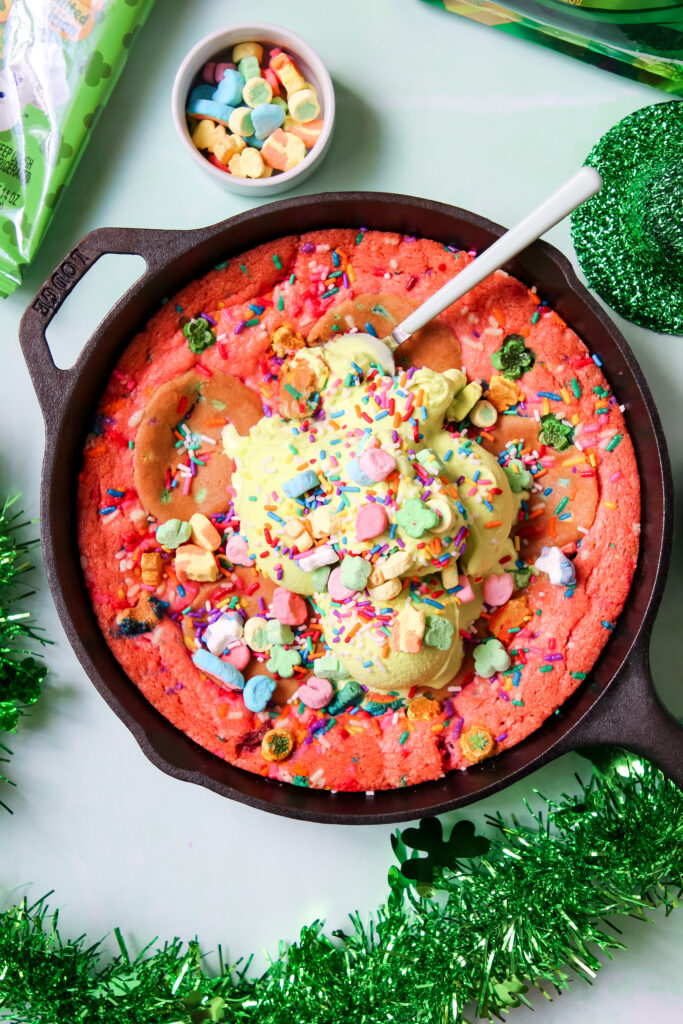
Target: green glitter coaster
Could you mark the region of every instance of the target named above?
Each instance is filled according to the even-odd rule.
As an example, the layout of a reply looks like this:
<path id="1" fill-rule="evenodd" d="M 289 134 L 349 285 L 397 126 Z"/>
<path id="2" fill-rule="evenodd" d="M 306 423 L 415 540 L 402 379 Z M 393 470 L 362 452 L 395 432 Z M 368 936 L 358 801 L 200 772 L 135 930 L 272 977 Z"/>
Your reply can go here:
<path id="1" fill-rule="evenodd" d="M 664 333 L 683 335 L 683 102 L 672 101 L 654 104 L 629 115 L 602 137 L 585 161 L 601 173 L 604 183 L 602 190 L 572 214 L 572 237 L 580 265 L 590 285 L 614 310 L 633 322 Z"/>

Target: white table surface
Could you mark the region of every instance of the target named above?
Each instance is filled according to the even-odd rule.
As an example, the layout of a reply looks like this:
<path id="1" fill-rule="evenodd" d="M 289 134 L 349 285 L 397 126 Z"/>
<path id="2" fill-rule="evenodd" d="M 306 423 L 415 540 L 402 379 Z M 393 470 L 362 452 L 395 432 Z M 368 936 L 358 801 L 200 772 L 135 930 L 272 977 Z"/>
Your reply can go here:
<path id="1" fill-rule="evenodd" d="M 469 22 L 416 0 L 287 0 L 157 1 L 23 286 L 0 306 L 0 379 L 9 382 L 0 410 L 3 449 L 0 473 L 1 492 L 23 491 L 23 507 L 37 516 L 43 433 L 41 417 L 16 339 L 19 316 L 50 271 L 85 232 L 102 225 L 191 228 L 246 210 L 250 200 L 224 192 L 193 167 L 174 134 L 169 107 L 174 72 L 189 46 L 221 25 L 253 18 L 283 22 L 306 38 L 326 60 L 335 82 L 338 105 L 337 135 L 324 165 L 299 192 L 370 189 L 404 192 L 457 204 L 510 225 L 577 168 L 600 135 L 627 113 L 663 98 L 658 92 Z M 347 912 L 372 910 L 385 898 L 391 827 L 333 827 L 278 819 L 167 777 L 151 765 L 87 680 L 64 636 L 40 569 L 34 611 L 55 645 L 47 652 L 51 673 L 44 698 L 13 742 L 12 775 L 19 787 L 9 795 L 15 815 L 3 818 L 0 902 L 54 891 L 64 933 L 98 938 L 120 924 L 134 949 L 153 937 L 199 937 L 207 950 L 222 942 L 230 957 L 271 948 L 319 915 L 333 928 L 344 925 Z M 653 925 L 627 924 L 628 949 L 605 967 L 592 988 L 577 980 L 573 991 L 551 1004 L 537 998 L 535 1021 L 640 1024 L 645 1014 L 666 1024 L 683 1017 L 683 915 L 683 911 Z M 658 336 L 617 319 L 648 378 L 665 425 L 677 480 L 681 479 L 683 340 Z M 92 328 L 132 276 L 129 258 L 111 257 L 81 283 L 49 333 L 60 365 L 70 365 Z M 673 711 L 682 715 L 680 606 L 683 598 L 679 524 L 677 553 L 653 637 L 652 658 L 656 685 Z M 587 763 L 572 754 L 470 811 L 476 821 L 492 810 L 517 811 L 533 785 L 554 793 L 572 787 L 572 772 Z M 567 223 L 550 232 L 548 239 L 573 259 Z M 327 884 L 310 886 L 310 862 L 327 865 Z M 512 1020 L 531 1021 L 530 1012 L 521 1008 Z"/>

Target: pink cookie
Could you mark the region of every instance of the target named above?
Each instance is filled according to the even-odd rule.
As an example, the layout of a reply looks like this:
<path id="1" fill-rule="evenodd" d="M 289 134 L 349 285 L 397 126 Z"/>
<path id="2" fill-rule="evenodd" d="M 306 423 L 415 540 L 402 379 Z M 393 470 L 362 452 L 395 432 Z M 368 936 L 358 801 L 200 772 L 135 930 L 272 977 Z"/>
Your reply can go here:
<path id="1" fill-rule="evenodd" d="M 327 679 L 312 676 L 298 689 L 298 698 L 309 708 L 315 710 L 319 710 L 325 707 L 331 700 L 333 693 L 333 689 L 332 685 Z"/>
<path id="2" fill-rule="evenodd" d="M 504 605 L 510 598 L 514 589 L 514 582 L 511 574 L 507 573 L 495 574 L 487 576 L 484 582 L 483 589 L 484 600 L 487 605 L 497 607 Z"/>
<path id="3" fill-rule="evenodd" d="M 394 470 L 396 466 L 396 458 L 390 453 L 381 448 L 367 448 L 361 455 L 359 459 L 359 464 L 362 471 L 372 480 L 376 482 L 384 481 Z"/>
<path id="4" fill-rule="evenodd" d="M 458 575 L 458 585 L 463 588 L 456 593 L 461 603 L 467 603 L 474 600 L 474 594 L 471 585 L 467 576 L 463 575 Z"/>
<path id="5" fill-rule="evenodd" d="M 247 544 L 241 536 L 237 535 L 233 535 L 228 541 L 226 545 L 226 557 L 234 564 L 245 566 L 252 565 L 252 559 L 249 557 Z"/>
<path id="6" fill-rule="evenodd" d="M 272 613 L 281 623 L 294 626 L 304 624 L 308 615 L 306 603 L 302 597 L 282 587 L 277 587 L 274 592 L 271 607 Z"/>
<path id="7" fill-rule="evenodd" d="M 387 527 L 388 517 L 385 508 L 382 504 L 374 503 L 369 503 L 361 506 L 357 512 L 355 522 L 355 530 L 357 539 L 361 541 L 373 539 L 383 533 Z"/>
<path id="8" fill-rule="evenodd" d="M 244 644 L 238 644 L 229 649 L 228 654 L 224 656 L 223 660 L 227 661 L 239 671 L 243 671 L 247 666 L 251 659 L 251 650 Z"/>
<path id="9" fill-rule="evenodd" d="M 341 567 L 336 567 L 330 574 L 327 584 L 327 590 L 333 601 L 342 602 L 355 595 L 358 592 L 350 589 L 343 584 L 341 580 Z"/>

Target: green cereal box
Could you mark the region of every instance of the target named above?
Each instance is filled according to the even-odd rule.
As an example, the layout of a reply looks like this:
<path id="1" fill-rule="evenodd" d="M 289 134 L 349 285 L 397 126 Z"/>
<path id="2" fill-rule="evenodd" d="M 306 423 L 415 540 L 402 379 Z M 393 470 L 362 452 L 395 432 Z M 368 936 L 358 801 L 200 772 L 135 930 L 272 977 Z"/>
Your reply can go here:
<path id="1" fill-rule="evenodd" d="M 21 267 L 32 260 L 47 229 L 60 195 L 75 168 L 97 116 L 107 100 L 125 62 L 130 45 L 152 6 L 153 0 L 0 0 L 0 296 L 7 297 L 21 282 Z"/>

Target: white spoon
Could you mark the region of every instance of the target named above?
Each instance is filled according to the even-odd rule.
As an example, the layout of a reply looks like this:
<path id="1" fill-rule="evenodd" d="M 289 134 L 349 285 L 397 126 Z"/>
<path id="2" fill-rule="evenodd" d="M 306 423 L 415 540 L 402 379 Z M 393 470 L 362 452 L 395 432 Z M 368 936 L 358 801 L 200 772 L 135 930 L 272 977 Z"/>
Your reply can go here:
<path id="1" fill-rule="evenodd" d="M 376 351 L 378 360 L 387 373 L 395 374 L 394 350 L 445 309 L 572 212 L 576 208 L 600 190 L 603 183 L 599 172 L 590 166 L 584 166 L 518 224 L 503 235 L 454 278 L 431 296 L 392 331 L 384 341 L 364 333 L 362 339 Z"/>

